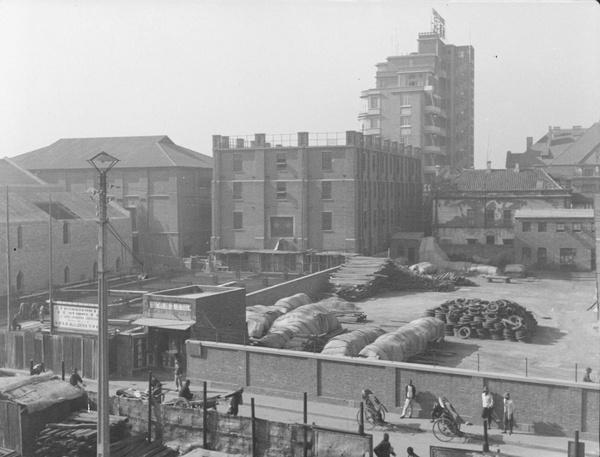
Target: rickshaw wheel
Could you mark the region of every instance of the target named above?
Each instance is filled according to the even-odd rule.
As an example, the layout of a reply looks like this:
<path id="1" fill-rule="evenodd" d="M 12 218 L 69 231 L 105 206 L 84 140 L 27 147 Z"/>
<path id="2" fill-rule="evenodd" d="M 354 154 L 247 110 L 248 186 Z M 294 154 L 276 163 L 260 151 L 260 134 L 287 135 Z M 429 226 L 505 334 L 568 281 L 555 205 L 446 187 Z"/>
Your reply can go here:
<path id="1" fill-rule="evenodd" d="M 364 429 L 373 429 L 378 423 L 376 413 L 370 410 L 365 408 L 363 411 L 364 417 Z M 357 414 L 357 423 L 361 426 L 361 418 L 360 413 L 361 415 L 360 409 Z M 381 410 L 381 414 L 382 420 L 385 420 L 385 411 Z"/>
<path id="2" fill-rule="evenodd" d="M 436 420 L 433 425 L 433 432 L 437 439 L 444 442 L 449 442 L 454 438 L 455 434 L 455 425 L 447 418 L 443 417 Z"/>
<path id="3" fill-rule="evenodd" d="M 187 399 L 182 397 L 179 397 L 174 401 L 173 406 L 185 408 L 190 408 L 191 406 L 188 400 Z"/>

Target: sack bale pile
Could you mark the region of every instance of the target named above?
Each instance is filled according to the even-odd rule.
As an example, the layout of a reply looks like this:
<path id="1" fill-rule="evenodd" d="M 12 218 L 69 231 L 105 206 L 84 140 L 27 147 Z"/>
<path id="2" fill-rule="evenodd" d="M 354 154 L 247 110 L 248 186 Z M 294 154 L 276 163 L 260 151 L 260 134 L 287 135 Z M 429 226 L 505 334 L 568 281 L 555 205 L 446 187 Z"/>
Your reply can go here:
<path id="1" fill-rule="evenodd" d="M 336 336 L 328 341 L 321 352 L 321 354 L 333 356 L 342 356 L 357 357 L 362 349 L 375 341 L 381 336 L 386 333 L 384 330 L 378 327 L 367 327 L 363 329 L 358 329 L 351 332 Z"/>
<path id="2" fill-rule="evenodd" d="M 445 333 L 445 323 L 440 320 L 433 317 L 424 317 L 413 321 L 394 332 L 386 333 L 360 351 L 359 356 L 372 359 L 395 361 L 405 361 L 427 350 L 431 343 L 444 341 Z"/>
<path id="3" fill-rule="evenodd" d="M 293 310 L 299 307 L 310 303 L 310 299 L 306 294 L 300 293 L 278 300 L 273 306 L 257 305 L 246 308 L 246 317 L 248 333 L 251 338 L 261 338 L 267 334 L 271 326 L 275 320 L 284 314 Z"/>
<path id="4" fill-rule="evenodd" d="M 472 299 L 459 298 L 446 301 L 437 307 L 426 310 L 425 316 L 436 318 L 446 323 L 446 334 L 456 336 L 465 339 L 473 338 L 515 341 L 530 343 L 536 332 L 538 324 L 532 312 L 515 302 L 504 299 L 489 301 L 476 298 Z"/>

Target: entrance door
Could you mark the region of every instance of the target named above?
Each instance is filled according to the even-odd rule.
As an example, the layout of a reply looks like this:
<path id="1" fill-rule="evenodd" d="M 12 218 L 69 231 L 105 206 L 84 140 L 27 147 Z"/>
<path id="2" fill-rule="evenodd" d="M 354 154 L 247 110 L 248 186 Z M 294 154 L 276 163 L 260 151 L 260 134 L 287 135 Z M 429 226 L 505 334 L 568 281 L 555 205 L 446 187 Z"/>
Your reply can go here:
<path id="1" fill-rule="evenodd" d="M 409 247 L 407 250 L 409 264 L 414 264 L 415 262 L 416 255 L 415 254 L 415 248 L 413 247 Z"/>

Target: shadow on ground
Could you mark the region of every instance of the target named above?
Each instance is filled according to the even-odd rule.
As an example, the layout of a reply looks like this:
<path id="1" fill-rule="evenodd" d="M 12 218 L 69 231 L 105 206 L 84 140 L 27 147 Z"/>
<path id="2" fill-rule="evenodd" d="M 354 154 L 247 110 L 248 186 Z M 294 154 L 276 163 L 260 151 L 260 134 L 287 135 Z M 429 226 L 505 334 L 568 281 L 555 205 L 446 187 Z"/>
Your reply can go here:
<path id="1" fill-rule="evenodd" d="M 556 327 L 538 326 L 537 331 L 533 339 L 532 344 L 551 345 L 557 342 L 567 334 Z"/>

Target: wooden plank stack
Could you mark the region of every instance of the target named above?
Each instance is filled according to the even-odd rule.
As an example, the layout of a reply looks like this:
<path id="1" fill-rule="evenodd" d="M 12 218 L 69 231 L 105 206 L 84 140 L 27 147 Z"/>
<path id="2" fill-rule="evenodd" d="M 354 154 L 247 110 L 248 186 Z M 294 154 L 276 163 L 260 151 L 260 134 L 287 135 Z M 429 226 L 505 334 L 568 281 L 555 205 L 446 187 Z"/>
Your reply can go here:
<path id="1" fill-rule="evenodd" d="M 59 423 L 50 423 L 40 434 L 37 440 L 38 448 L 33 455 L 37 457 L 94 457 L 97 453 L 97 428 L 98 416 L 96 411 L 72 413 L 66 421 Z M 168 449 L 159 442 L 149 443 L 146 439 L 146 435 L 131 436 L 127 416 L 118 416 L 110 415 L 109 419 L 110 429 L 110 457 L 167 457 L 176 456 L 178 452 Z"/>

